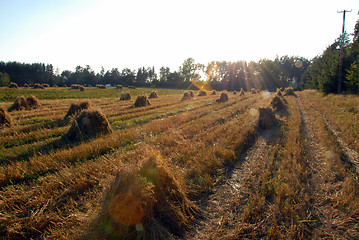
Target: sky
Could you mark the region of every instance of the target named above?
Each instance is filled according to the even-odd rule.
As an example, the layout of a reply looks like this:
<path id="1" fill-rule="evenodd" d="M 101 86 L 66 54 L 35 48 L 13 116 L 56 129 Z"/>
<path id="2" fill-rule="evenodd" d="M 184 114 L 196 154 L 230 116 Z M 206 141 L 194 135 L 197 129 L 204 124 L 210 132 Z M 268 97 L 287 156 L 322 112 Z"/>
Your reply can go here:
<path id="1" fill-rule="evenodd" d="M 125 68 L 136 69 L 140 67 L 154 67 L 158 69 L 162 66 L 169 67 L 173 71 L 177 70 L 184 60 L 191 57 L 198 63 L 206 64 L 211 61 L 236 61 L 240 60 L 255 61 L 266 58 L 274 60 L 276 56 L 300 56 L 310 59 L 321 54 L 341 33 L 344 14 L 336 12 L 342 10 L 353 10 L 346 14 L 346 31 L 352 34 L 356 22 L 359 18 L 359 0 L 246 0 L 84 0 L 0 0 L 0 61 L 14 61 L 28 63 L 39 62 L 52 65 L 60 71 L 67 70 L 75 71 L 75 67 L 89 65 L 98 73 L 103 66 L 106 71 L 116 67 L 120 70 Z"/>

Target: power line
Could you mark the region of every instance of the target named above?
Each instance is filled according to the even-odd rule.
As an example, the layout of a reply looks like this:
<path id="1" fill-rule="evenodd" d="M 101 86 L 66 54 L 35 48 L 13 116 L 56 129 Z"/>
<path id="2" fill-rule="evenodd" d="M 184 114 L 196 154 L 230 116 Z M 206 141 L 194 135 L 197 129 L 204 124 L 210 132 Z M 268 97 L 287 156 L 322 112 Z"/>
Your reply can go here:
<path id="1" fill-rule="evenodd" d="M 342 33 L 341 38 L 340 53 L 339 66 L 338 83 L 338 94 L 340 94 L 341 90 L 342 75 L 343 61 L 344 48 L 345 34 L 345 16 L 347 12 L 352 12 L 352 10 L 348 11 L 349 10 L 343 10 L 341 11 L 337 11 L 337 13 L 343 13 L 343 18 Z"/>

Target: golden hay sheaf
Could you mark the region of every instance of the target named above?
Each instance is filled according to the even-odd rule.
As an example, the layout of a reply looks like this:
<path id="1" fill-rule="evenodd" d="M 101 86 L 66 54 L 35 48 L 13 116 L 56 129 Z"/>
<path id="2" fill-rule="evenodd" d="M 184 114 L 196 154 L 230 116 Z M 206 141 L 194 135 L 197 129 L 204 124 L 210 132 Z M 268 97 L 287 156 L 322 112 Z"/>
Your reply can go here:
<path id="1" fill-rule="evenodd" d="M 239 96 L 244 96 L 245 94 L 243 89 L 241 89 L 239 93 Z"/>
<path id="2" fill-rule="evenodd" d="M 118 84 L 117 86 L 116 84 L 116 89 L 122 89 L 123 87 L 123 86 Z"/>
<path id="3" fill-rule="evenodd" d="M 16 88 L 17 90 L 18 86 L 16 83 L 12 82 L 10 82 L 9 87 L 10 88 Z"/>
<path id="4" fill-rule="evenodd" d="M 265 107 L 267 108 L 259 108 L 259 112 L 258 125 L 261 129 L 269 129 L 273 127 L 277 122 L 277 120 L 274 113 L 270 107 Z"/>
<path id="5" fill-rule="evenodd" d="M 9 112 L 16 110 L 18 111 L 23 110 L 27 110 L 39 108 L 40 104 L 38 100 L 35 96 L 32 95 L 27 98 L 26 98 L 23 96 L 17 97 L 17 98 L 12 105 L 8 108 L 8 112 Z"/>
<path id="6" fill-rule="evenodd" d="M 92 231 L 87 234 L 89 236 L 97 236 L 97 239 L 110 239 L 114 238 L 122 239 L 126 236 L 131 236 L 131 239 L 169 239 L 173 236 L 179 237 L 183 237 L 185 231 L 189 229 L 198 215 L 198 210 L 193 202 L 189 200 L 176 178 L 161 157 L 157 155 L 152 155 L 138 168 L 124 168 L 117 174 L 116 178 L 111 187 L 107 192 L 104 204 L 100 213 L 93 223 Z M 103 229 L 106 225 L 106 230 Z"/>
<path id="7" fill-rule="evenodd" d="M 201 90 L 200 90 L 198 94 L 198 96 L 207 96 L 207 93 L 205 91 Z"/>
<path id="8" fill-rule="evenodd" d="M 192 99 L 194 97 L 194 93 L 191 89 L 189 92 L 189 95 Z"/>
<path id="9" fill-rule="evenodd" d="M 121 93 L 120 96 L 120 100 L 130 100 L 131 98 L 131 94 L 128 92 L 124 93 Z"/>
<path id="10" fill-rule="evenodd" d="M 270 106 L 271 105 L 274 111 L 279 111 L 285 109 L 286 106 L 285 105 L 282 101 L 280 97 L 276 96 L 271 100 Z"/>
<path id="11" fill-rule="evenodd" d="M 29 88 L 30 87 L 27 83 L 23 83 L 25 84 L 21 87 L 25 88 Z"/>
<path id="12" fill-rule="evenodd" d="M 159 97 L 156 91 L 152 91 L 149 96 L 149 99 L 154 98 L 158 98 Z"/>
<path id="13" fill-rule="evenodd" d="M 43 89 L 46 88 L 42 85 L 38 83 L 35 83 L 33 87 L 33 89 Z"/>
<path id="14" fill-rule="evenodd" d="M 69 142 L 77 142 L 90 139 L 108 134 L 112 132 L 112 129 L 105 115 L 100 112 L 101 111 L 95 110 L 83 110 L 79 115 L 79 116 L 74 119 L 73 123 L 67 133 L 62 136 L 62 140 Z"/>
<path id="15" fill-rule="evenodd" d="M 4 108 L 0 107 L 0 128 L 2 128 L 4 126 L 10 126 L 12 125 L 12 121 L 10 115 L 6 112 Z"/>
<path id="16" fill-rule="evenodd" d="M 251 90 L 251 94 L 256 94 L 257 93 L 256 89 L 252 88 Z"/>
<path id="17" fill-rule="evenodd" d="M 295 96 L 296 98 L 296 95 L 293 88 L 291 87 L 287 87 L 289 88 L 286 88 L 284 92 L 284 96 Z"/>
<path id="18" fill-rule="evenodd" d="M 181 101 L 190 100 L 193 98 L 190 96 L 190 93 L 186 92 L 183 94 L 182 100 L 181 98 Z"/>
<path id="19" fill-rule="evenodd" d="M 30 109 L 34 109 L 40 107 L 38 106 L 42 106 L 41 105 L 39 101 L 35 96 L 31 95 L 30 96 L 26 98 L 27 103 Z"/>
<path id="20" fill-rule="evenodd" d="M 214 89 L 211 94 L 212 95 L 216 95 L 216 91 Z"/>
<path id="21" fill-rule="evenodd" d="M 77 114 L 83 110 L 91 108 L 89 107 L 91 106 L 89 101 L 83 101 L 85 102 L 77 103 L 72 103 L 69 108 L 65 116 L 64 115 L 64 120 L 66 120 L 70 118 L 73 115 Z"/>
<path id="22" fill-rule="evenodd" d="M 141 107 L 151 105 L 147 97 L 148 96 L 137 96 L 137 98 L 134 104 L 134 107 Z"/>
<path id="23" fill-rule="evenodd" d="M 220 98 L 215 101 L 217 102 L 225 102 L 229 101 L 228 94 L 223 92 L 223 94 L 222 92 Z"/>

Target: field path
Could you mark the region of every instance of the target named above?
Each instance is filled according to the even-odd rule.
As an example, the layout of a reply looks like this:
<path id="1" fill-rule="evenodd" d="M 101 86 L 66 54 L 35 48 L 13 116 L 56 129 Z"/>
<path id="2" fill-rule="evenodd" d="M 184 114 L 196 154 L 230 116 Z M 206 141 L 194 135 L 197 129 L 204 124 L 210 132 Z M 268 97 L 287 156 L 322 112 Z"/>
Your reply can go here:
<path id="1" fill-rule="evenodd" d="M 218 232 L 225 224 L 227 229 L 234 228 L 235 219 L 238 219 L 237 212 L 232 203 L 233 199 L 241 198 L 241 202 L 246 203 L 250 194 L 248 186 L 244 187 L 246 185 L 250 185 L 253 178 L 256 177 L 257 171 L 266 161 L 268 156 L 268 146 L 279 132 L 279 128 L 271 130 L 266 130 L 260 133 L 255 143 L 244 153 L 239 155 L 239 161 L 233 168 L 228 171 L 222 179 L 218 180 L 208 198 L 203 202 L 200 205 L 204 214 L 204 217 L 199 226 L 191 233 L 187 237 L 187 239 L 218 239 Z M 226 238 L 226 236 L 221 237 Z"/>

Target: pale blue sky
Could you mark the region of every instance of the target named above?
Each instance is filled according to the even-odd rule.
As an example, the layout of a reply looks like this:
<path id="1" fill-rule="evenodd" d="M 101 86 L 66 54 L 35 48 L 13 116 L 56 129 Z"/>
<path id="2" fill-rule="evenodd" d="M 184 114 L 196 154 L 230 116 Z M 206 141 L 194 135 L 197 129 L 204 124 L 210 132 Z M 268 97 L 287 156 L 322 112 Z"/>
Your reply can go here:
<path id="1" fill-rule="evenodd" d="M 250 0 L 246 1 L 238 0 L 116 0 L 46 0 L 0 0 L 0 61 L 14 61 L 30 63 L 37 62 L 50 63 L 62 70 L 74 70 L 77 65 L 83 66 L 89 65 L 98 72 L 101 66 L 108 70 L 114 67 L 121 69 L 127 67 L 134 69 L 144 66 L 169 67 L 175 71 L 187 57 L 191 57 L 203 64 L 213 60 L 225 60 L 229 61 L 244 60 L 258 60 L 262 58 L 274 59 L 278 55 L 302 56 L 310 59 L 319 54 L 341 34 L 342 16 L 337 10 L 345 9 L 354 10 L 346 16 L 346 30 L 351 33 L 359 16 L 359 0 L 303 0 L 299 1 L 279 0 Z"/>

